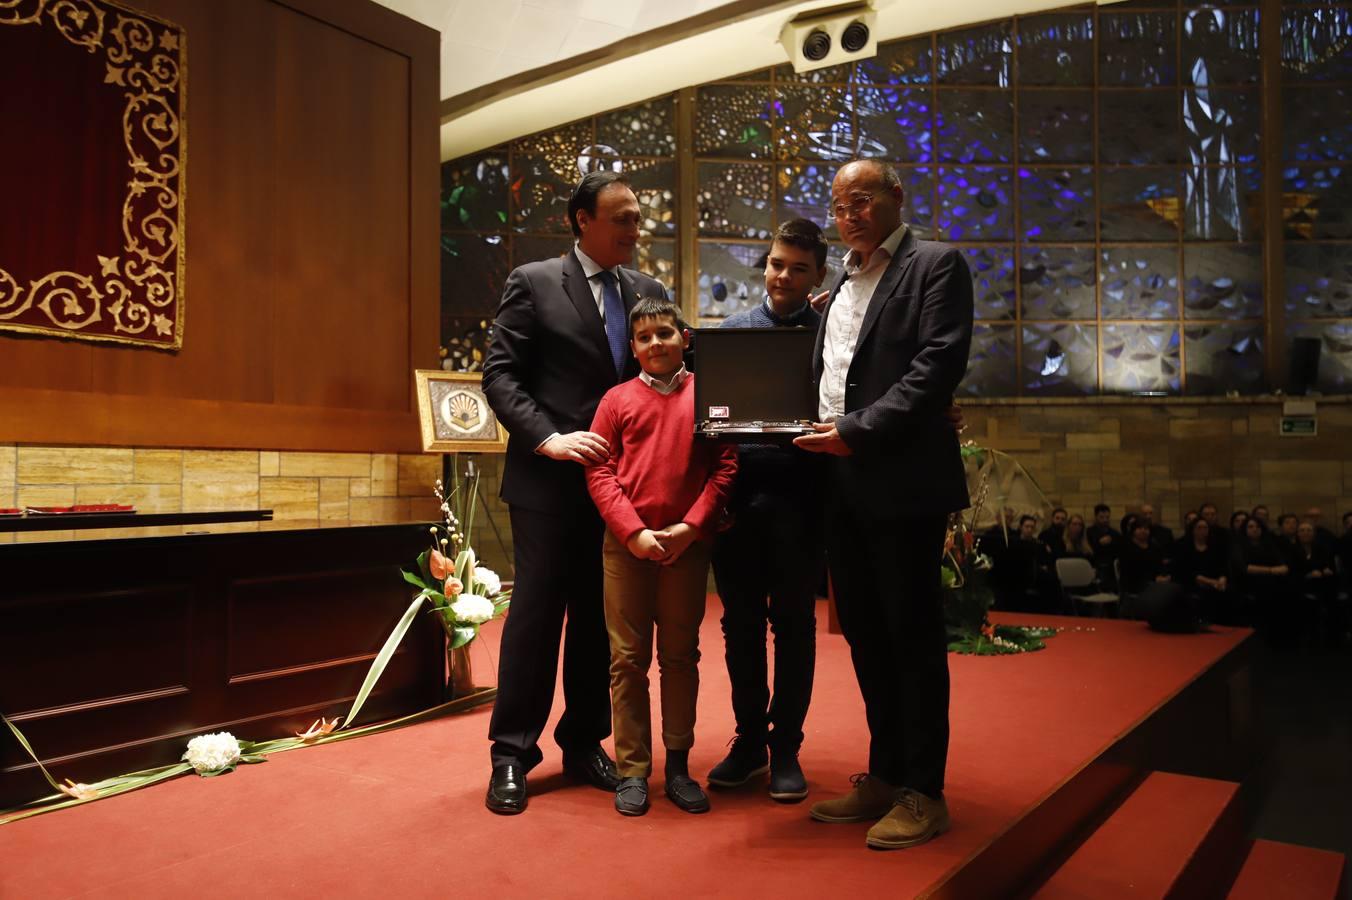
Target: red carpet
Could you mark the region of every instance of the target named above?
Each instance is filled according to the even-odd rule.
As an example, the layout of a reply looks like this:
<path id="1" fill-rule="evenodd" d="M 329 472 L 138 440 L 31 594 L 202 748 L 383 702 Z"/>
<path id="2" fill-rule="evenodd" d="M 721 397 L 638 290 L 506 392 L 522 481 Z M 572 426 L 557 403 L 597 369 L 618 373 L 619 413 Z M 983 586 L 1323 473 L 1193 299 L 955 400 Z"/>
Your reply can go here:
<path id="1" fill-rule="evenodd" d="M 865 825 L 824 825 L 807 819 L 807 803 L 844 791 L 867 757 L 863 713 L 843 637 L 826 634 L 823 606 L 814 699 L 801 758 L 813 793 L 803 805 L 777 805 L 757 789 L 713 794 L 714 811 L 704 816 L 683 815 L 662 798 L 656 778 L 654 809 L 644 818 L 626 819 L 613 812 L 610 795 L 563 779 L 556 747 L 546 744 L 546 761 L 531 774 L 531 807 L 520 817 L 495 817 L 481 805 L 488 770 L 488 708 L 363 739 L 289 753 L 214 780 L 189 777 L 117 798 L 0 827 L 0 897 L 9 898 L 199 896 L 570 897 L 813 896 L 867 891 L 876 896 L 907 897 L 922 892 L 987 844 L 1079 767 L 1239 642 L 1246 632 L 1228 629 L 1197 636 L 1155 635 L 1138 623 L 1082 619 L 1047 620 L 1072 626 L 1042 652 L 1012 657 L 953 657 L 952 739 L 947 794 L 955 825 L 949 834 L 921 848 L 883 853 L 864 848 Z M 700 779 L 721 756 L 733 729 L 715 597 L 702 631 L 705 660 L 693 769 Z M 481 683 L 488 680 L 495 632 L 474 652 Z M 1043 617 L 1019 615 L 1016 621 L 1036 623 Z"/>

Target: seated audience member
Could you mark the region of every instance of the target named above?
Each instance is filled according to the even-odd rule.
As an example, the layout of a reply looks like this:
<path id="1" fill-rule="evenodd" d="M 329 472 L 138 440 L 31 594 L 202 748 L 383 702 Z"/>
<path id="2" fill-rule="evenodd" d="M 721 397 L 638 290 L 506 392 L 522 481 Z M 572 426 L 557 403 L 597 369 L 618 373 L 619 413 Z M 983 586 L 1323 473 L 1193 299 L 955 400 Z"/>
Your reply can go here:
<path id="1" fill-rule="evenodd" d="M 1252 611 L 1252 621 L 1270 640 L 1280 642 L 1288 635 L 1293 619 L 1283 606 L 1289 591 L 1289 567 L 1275 543 L 1271 540 L 1260 518 L 1249 518 L 1244 525 L 1243 538 L 1237 542 L 1237 553 L 1242 575 L 1241 586 L 1245 600 Z"/>
<path id="2" fill-rule="evenodd" d="M 1017 538 L 1017 526 L 1014 509 L 1006 507 L 993 525 L 979 536 L 977 547 L 979 551 L 990 559 L 994 569 L 1007 551 L 1010 543 Z"/>
<path id="3" fill-rule="evenodd" d="M 1314 527 L 1315 542 L 1332 554 L 1336 555 L 1337 551 L 1338 539 L 1331 531 L 1322 525 L 1322 509 L 1316 506 L 1310 506 L 1306 511 L 1303 520 L 1310 523 Z"/>
<path id="4" fill-rule="evenodd" d="M 1189 510 L 1185 512 L 1183 522 L 1183 530 L 1185 533 L 1189 531 L 1194 521 L 1199 517 L 1199 513 L 1195 510 Z"/>
<path id="5" fill-rule="evenodd" d="M 1093 549 L 1088 541 L 1085 521 L 1082 515 L 1074 514 L 1069 517 L 1060 535 L 1060 541 L 1051 546 L 1053 559 L 1072 557 L 1082 558 L 1092 562 L 1094 555 Z"/>
<path id="6" fill-rule="evenodd" d="M 1068 518 L 1068 514 L 1066 509 L 1057 506 L 1052 512 L 1051 523 L 1037 536 L 1041 541 L 1054 551 L 1061 544 L 1061 533 L 1064 529 Z"/>
<path id="7" fill-rule="evenodd" d="M 1163 551 L 1158 544 L 1151 540 L 1150 522 L 1142 517 L 1133 517 L 1131 523 L 1130 539 L 1123 545 L 1120 561 L 1120 586 L 1123 594 L 1136 595 L 1152 582 L 1169 580 Z"/>
<path id="8" fill-rule="evenodd" d="M 1275 536 L 1276 545 L 1289 560 L 1293 557 L 1297 546 L 1297 532 L 1299 521 L 1295 515 L 1287 513 L 1279 516 L 1277 532 Z"/>
<path id="9" fill-rule="evenodd" d="M 1197 599 L 1197 607 L 1206 621 L 1232 625 L 1233 611 L 1227 608 L 1228 562 L 1223 551 L 1210 540 L 1210 524 L 1200 516 L 1194 520 L 1175 552 L 1171 565 L 1173 580 Z"/>
<path id="10" fill-rule="evenodd" d="M 1232 514 L 1227 532 L 1229 539 L 1226 546 L 1227 558 L 1231 568 L 1231 579 L 1232 585 L 1237 586 L 1243 581 L 1243 563 L 1241 550 L 1244 542 L 1245 527 L 1248 520 L 1247 512 L 1235 510 Z"/>
<path id="11" fill-rule="evenodd" d="M 1262 503 L 1254 506 L 1248 517 L 1259 520 L 1265 531 L 1270 533 L 1271 529 L 1269 522 L 1270 515 L 1268 507 Z"/>
<path id="12" fill-rule="evenodd" d="M 1113 563 L 1118 557 L 1123 538 L 1121 534 L 1110 527 L 1111 508 L 1106 504 L 1100 503 L 1094 506 L 1094 522 L 1087 530 L 1087 537 L 1093 552 L 1093 562 L 1098 573 L 1100 582 L 1105 585 L 1116 587 L 1116 579 L 1113 573 Z"/>
<path id="13" fill-rule="evenodd" d="M 1000 608 L 1028 612 L 1048 612 L 1056 609 L 1059 586 L 1051 570 L 1051 555 L 1049 549 L 1037 538 L 1036 519 L 1030 515 L 1023 515 L 1019 521 L 1019 528 L 999 562 L 992 567 L 992 578 Z"/>
<path id="14" fill-rule="evenodd" d="M 1334 554 L 1318 543 L 1314 525 L 1308 521 L 1299 524 L 1296 547 L 1291 556 L 1291 571 L 1303 603 L 1300 612 L 1303 620 L 1309 623 L 1311 633 L 1317 634 L 1322 630 L 1326 637 L 1336 638 L 1341 635 L 1342 624 L 1337 594 L 1338 589 Z"/>
<path id="15" fill-rule="evenodd" d="M 1230 531 L 1220 524 L 1218 517 L 1218 508 L 1216 504 L 1208 501 L 1200 505 L 1198 509 L 1199 517 L 1207 521 L 1210 528 L 1210 542 L 1216 546 L 1228 558 Z"/>
<path id="16" fill-rule="evenodd" d="M 1170 546 L 1167 556 L 1171 561 L 1176 557 L 1177 553 L 1182 551 L 1192 539 L 1191 534 L 1192 525 L 1199 517 L 1198 511 L 1190 510 L 1184 514 L 1182 531 Z"/>
<path id="17" fill-rule="evenodd" d="M 1174 541 L 1173 530 L 1156 523 L 1154 515 L 1155 511 L 1152 504 L 1142 504 L 1140 511 L 1140 517 L 1150 525 L 1150 539 L 1164 551 L 1166 556 Z"/>

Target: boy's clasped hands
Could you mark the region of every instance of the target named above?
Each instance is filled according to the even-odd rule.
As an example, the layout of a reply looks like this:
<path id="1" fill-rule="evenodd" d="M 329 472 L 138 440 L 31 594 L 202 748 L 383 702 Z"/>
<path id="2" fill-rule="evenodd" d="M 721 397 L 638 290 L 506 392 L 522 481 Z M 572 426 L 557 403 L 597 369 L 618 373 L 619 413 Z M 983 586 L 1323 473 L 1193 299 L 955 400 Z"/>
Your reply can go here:
<path id="1" fill-rule="evenodd" d="M 626 543 L 627 548 L 636 558 L 657 561 L 665 565 L 675 562 L 699 536 L 697 529 L 683 522 L 672 525 L 660 530 L 643 529 L 631 536 Z"/>

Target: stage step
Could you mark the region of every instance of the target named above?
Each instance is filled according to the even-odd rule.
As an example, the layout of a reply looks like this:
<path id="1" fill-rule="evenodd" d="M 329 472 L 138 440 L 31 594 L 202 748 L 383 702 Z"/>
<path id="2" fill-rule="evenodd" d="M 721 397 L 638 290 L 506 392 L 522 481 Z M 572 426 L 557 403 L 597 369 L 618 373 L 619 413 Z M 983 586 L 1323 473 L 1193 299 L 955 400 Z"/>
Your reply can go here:
<path id="1" fill-rule="evenodd" d="M 1242 822 L 1237 798 L 1239 784 L 1153 771 L 1105 822 L 1082 843 L 1033 896 L 1042 900 L 1096 900 L 1178 898 L 1222 897 L 1242 858 Z"/>
<path id="2" fill-rule="evenodd" d="M 1228 900 L 1336 900 L 1343 896 L 1343 881 L 1345 870 L 1345 858 L 1341 853 L 1258 839 L 1253 845 L 1231 890 L 1227 896 Z"/>

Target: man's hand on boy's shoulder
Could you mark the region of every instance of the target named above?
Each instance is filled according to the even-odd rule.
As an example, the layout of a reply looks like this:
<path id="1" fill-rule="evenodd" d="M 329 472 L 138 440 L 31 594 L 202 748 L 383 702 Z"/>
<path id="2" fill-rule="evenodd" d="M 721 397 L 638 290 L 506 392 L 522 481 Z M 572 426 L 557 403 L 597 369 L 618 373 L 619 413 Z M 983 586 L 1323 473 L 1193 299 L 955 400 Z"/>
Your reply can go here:
<path id="1" fill-rule="evenodd" d="M 627 548 L 636 558 L 656 561 L 663 560 L 669 552 L 667 548 L 658 538 L 658 533 L 648 529 L 643 529 L 630 537 L 626 543 Z"/>
<path id="2" fill-rule="evenodd" d="M 538 448 L 539 453 L 555 460 L 572 461 L 587 465 L 591 465 L 603 462 L 609 457 L 609 446 L 605 438 L 591 431 L 576 431 L 565 434 L 554 435 Z"/>
<path id="3" fill-rule="evenodd" d="M 960 433 L 964 432 L 967 426 L 961 407 L 955 403 L 946 408 L 945 413 L 945 417 L 955 432 Z"/>
<path id="4" fill-rule="evenodd" d="M 665 549 L 665 553 L 661 558 L 662 565 L 669 565 L 677 561 L 685 551 L 699 536 L 699 531 L 689 524 L 680 522 L 653 533 Z"/>

